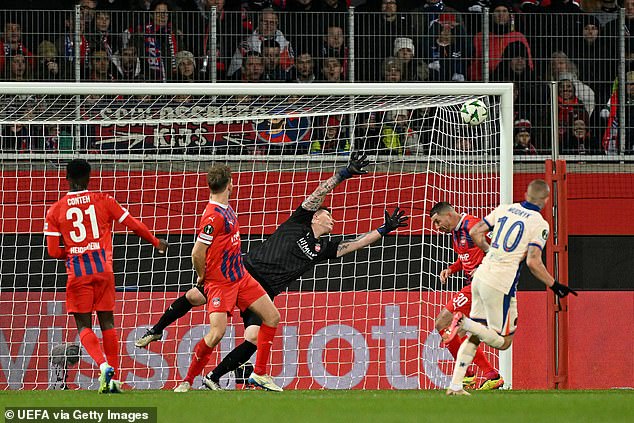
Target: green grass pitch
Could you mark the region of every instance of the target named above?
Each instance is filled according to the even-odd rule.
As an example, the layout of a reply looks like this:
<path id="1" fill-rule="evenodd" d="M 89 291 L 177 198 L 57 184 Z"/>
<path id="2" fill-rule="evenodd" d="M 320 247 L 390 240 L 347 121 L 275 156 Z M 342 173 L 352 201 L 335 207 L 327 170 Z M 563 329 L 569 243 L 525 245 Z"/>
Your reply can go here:
<path id="1" fill-rule="evenodd" d="M 226 422 L 323 423 L 337 422 L 354 423 L 377 422 L 383 423 L 424 422 L 510 422 L 550 423 L 571 422 L 634 422 L 634 391 L 615 390 L 607 391 L 508 391 L 476 392 L 470 397 L 446 397 L 443 391 L 362 391 L 358 390 L 336 391 L 288 391 L 281 393 L 258 391 L 226 391 L 222 392 L 200 391 L 178 394 L 168 391 L 142 391 L 138 390 L 116 395 L 99 395 L 93 391 L 0 391 L 0 406 L 5 407 L 19 406 L 56 407 L 157 407 L 159 422 L 181 423 L 196 422 L 222 423 Z"/>

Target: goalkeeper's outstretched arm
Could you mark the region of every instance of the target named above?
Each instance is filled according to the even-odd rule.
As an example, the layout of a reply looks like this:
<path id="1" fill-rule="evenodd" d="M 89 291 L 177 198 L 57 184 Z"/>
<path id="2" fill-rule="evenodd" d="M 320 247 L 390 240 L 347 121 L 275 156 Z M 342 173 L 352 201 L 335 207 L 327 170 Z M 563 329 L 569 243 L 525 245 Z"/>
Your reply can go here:
<path id="1" fill-rule="evenodd" d="M 385 210 L 385 223 L 375 230 L 364 234 L 352 240 L 347 240 L 340 242 L 337 248 L 337 258 L 365 247 L 375 242 L 384 236 L 400 227 L 406 227 L 408 216 L 403 215 L 405 212 L 396 207 L 394 211 L 391 215 Z"/>
<path id="2" fill-rule="evenodd" d="M 321 207 L 326 195 L 332 191 L 339 183 L 355 175 L 361 175 L 368 172 L 364 169 L 369 163 L 366 155 L 358 152 L 353 152 L 350 157 L 350 161 L 346 167 L 341 169 L 334 175 L 319 185 L 316 190 L 307 197 L 302 204 L 302 208 L 309 211 L 316 211 Z"/>

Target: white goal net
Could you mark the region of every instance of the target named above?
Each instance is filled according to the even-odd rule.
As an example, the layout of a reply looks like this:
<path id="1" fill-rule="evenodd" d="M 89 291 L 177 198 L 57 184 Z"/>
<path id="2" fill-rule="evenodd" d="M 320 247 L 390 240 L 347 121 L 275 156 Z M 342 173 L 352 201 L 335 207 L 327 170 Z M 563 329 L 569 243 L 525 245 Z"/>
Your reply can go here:
<path id="1" fill-rule="evenodd" d="M 428 212 L 437 201 L 449 201 L 460 212 L 483 216 L 500 202 L 510 202 L 512 182 L 511 141 L 512 116 L 511 85 L 329 84 L 294 85 L 286 84 L 32 84 L 1 83 L 0 107 L 2 186 L 0 326 L 0 389 L 97 388 L 96 367 L 85 351 L 77 351 L 78 336 L 73 319 L 65 313 L 65 264 L 48 257 L 42 232 L 46 209 L 66 193 L 65 164 L 74 157 L 86 158 L 94 168 L 89 190 L 109 192 L 155 233 L 166 237 L 171 245 L 166 257 L 155 254 L 153 248 L 115 224 L 114 253 L 117 293 L 115 320 L 121 342 L 121 379 L 129 389 L 173 388 L 185 375 L 194 345 L 207 330 L 207 313 L 199 306 L 165 330 L 163 340 L 137 350 L 133 341 L 154 324 L 171 302 L 191 287 L 194 280 L 190 257 L 196 225 L 208 198 L 205 176 L 208 165 L 221 162 L 232 166 L 236 191 L 231 203 L 239 217 L 244 251 L 258 247 L 320 183 L 346 164 L 350 151 L 361 150 L 370 156 L 369 174 L 342 182 L 325 200 L 336 221 L 332 237 L 351 237 L 381 226 L 385 210 L 400 206 L 410 217 L 409 224 L 362 251 L 320 264 L 274 300 L 282 316 L 271 358 L 271 373 L 284 389 L 425 389 L 446 387 L 454 364 L 434 327 L 434 318 L 464 283 L 463 275 L 452 276 L 446 286 L 439 282 L 438 274 L 456 259 L 449 237 L 432 229 Z M 243 325 L 236 311 L 225 336 L 205 371 L 209 370 L 242 339 Z M 488 106 L 489 119 L 475 127 L 464 123 L 460 114 L 461 104 L 476 97 Z M 486 350 L 489 358 L 510 383 L 511 361 Z M 233 375 L 228 375 L 221 384 L 234 387 Z"/>

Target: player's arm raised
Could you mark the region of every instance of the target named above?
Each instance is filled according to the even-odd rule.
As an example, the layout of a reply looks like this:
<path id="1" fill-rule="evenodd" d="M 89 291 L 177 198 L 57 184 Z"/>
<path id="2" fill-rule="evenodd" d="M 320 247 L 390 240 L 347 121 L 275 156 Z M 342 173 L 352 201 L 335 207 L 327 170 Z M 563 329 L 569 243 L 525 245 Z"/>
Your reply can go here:
<path id="1" fill-rule="evenodd" d="M 147 226 L 131 215 L 128 210 L 124 208 L 113 198 L 110 197 L 111 200 L 109 204 L 112 216 L 121 216 L 116 220 L 132 231 L 138 236 L 150 243 L 161 253 L 165 253 L 168 247 L 167 241 L 163 239 L 159 239 L 152 234 Z M 122 210 L 124 214 L 120 214 Z"/>
<path id="2" fill-rule="evenodd" d="M 550 274 L 543 263 L 542 258 L 542 249 L 533 245 L 529 245 L 526 259 L 526 263 L 532 274 L 552 290 L 553 290 L 558 297 L 564 297 L 570 293 L 576 296 L 578 295 L 575 291 L 557 282 Z"/>
<path id="3" fill-rule="evenodd" d="M 375 242 L 384 236 L 400 227 L 406 227 L 408 216 L 403 215 L 405 212 L 396 207 L 394 211 L 391 215 L 385 210 L 385 223 L 375 230 L 364 234 L 352 240 L 347 240 L 340 242 L 337 248 L 337 258 L 363 248 Z"/>
<path id="4" fill-rule="evenodd" d="M 362 175 L 368 172 L 364 169 L 369 163 L 365 154 L 356 151 L 351 153 L 350 160 L 347 166 L 341 169 L 334 175 L 319 185 L 316 190 L 307 197 L 302 204 L 302 208 L 309 211 L 316 211 L 321 207 L 326 195 L 332 191 L 339 183 L 355 175 Z"/>
<path id="5" fill-rule="evenodd" d="M 470 229 L 469 234 L 472 238 L 475 244 L 486 253 L 489 251 L 490 246 L 486 238 L 486 234 L 489 232 L 490 228 L 485 221 L 479 221 Z"/>

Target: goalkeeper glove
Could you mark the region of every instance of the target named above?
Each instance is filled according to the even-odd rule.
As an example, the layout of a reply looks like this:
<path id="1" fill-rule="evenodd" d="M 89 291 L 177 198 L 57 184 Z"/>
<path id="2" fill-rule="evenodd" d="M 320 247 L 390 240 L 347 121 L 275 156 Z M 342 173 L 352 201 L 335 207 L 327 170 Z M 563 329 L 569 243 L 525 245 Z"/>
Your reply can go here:
<path id="1" fill-rule="evenodd" d="M 386 209 L 385 211 L 385 223 L 376 230 L 382 235 L 380 236 L 384 236 L 400 227 L 406 227 L 407 225 L 406 220 L 408 220 L 408 217 L 403 215 L 405 212 L 396 207 L 391 216 Z"/>
<path id="2" fill-rule="evenodd" d="M 566 296 L 570 293 L 576 296 L 578 296 L 577 292 L 573 290 L 567 286 L 561 284 L 554 280 L 554 284 L 549 288 L 560 298 L 562 298 Z"/>
<path id="3" fill-rule="evenodd" d="M 355 175 L 362 175 L 367 173 L 368 171 L 364 169 L 370 162 L 367 159 L 367 155 L 364 154 L 357 151 L 351 153 L 350 160 L 347 167 L 343 168 L 339 170 L 339 176 L 344 180 L 349 178 Z"/>

